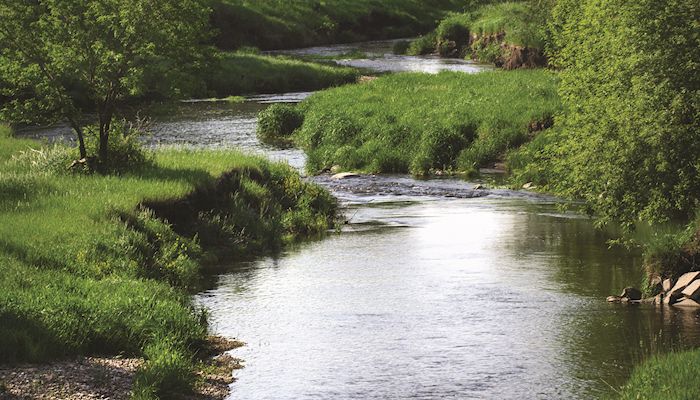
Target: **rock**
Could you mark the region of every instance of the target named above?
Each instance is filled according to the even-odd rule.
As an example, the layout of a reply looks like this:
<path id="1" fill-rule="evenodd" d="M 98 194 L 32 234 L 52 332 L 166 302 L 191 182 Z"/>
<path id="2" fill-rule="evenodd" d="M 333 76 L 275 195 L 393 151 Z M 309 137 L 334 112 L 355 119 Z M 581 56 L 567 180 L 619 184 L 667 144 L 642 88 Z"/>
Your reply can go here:
<path id="1" fill-rule="evenodd" d="M 700 303 L 694 300 L 686 298 L 674 304 L 673 305 L 673 306 L 680 307 L 700 307 Z"/>
<path id="2" fill-rule="evenodd" d="M 345 173 L 339 173 L 332 176 L 331 179 L 339 180 L 343 179 L 354 178 L 360 177 L 360 175 L 355 173 L 347 172 L 343 172 Z"/>
<path id="3" fill-rule="evenodd" d="M 688 298 L 696 300 L 700 300 L 700 280 L 695 280 L 685 288 L 682 292 L 683 295 Z"/>
<path id="4" fill-rule="evenodd" d="M 521 187 L 526 190 L 534 189 L 535 187 L 535 186 L 532 182 L 528 182 Z"/>
<path id="5" fill-rule="evenodd" d="M 674 286 L 670 291 L 672 293 L 680 292 L 687 286 L 697 279 L 700 275 L 700 271 L 696 271 L 694 272 L 690 272 L 685 274 L 680 277 Z"/>
<path id="6" fill-rule="evenodd" d="M 658 306 L 663 305 L 664 298 L 664 294 L 663 293 L 659 293 L 658 295 L 653 298 L 653 304 L 657 305 Z"/>
<path id="7" fill-rule="evenodd" d="M 623 290 L 623 291 L 620 297 L 625 298 L 626 298 L 633 301 L 640 300 L 641 300 L 642 296 L 642 292 L 638 289 L 632 287 L 628 287 Z"/>
<path id="8" fill-rule="evenodd" d="M 673 281 L 672 283 L 671 279 L 665 279 L 662 283 L 662 288 L 663 292 L 667 292 L 670 291 L 673 286 Z"/>
<path id="9" fill-rule="evenodd" d="M 672 305 L 676 303 L 682 296 L 680 292 L 672 293 L 674 292 L 670 292 L 665 295 L 663 300 L 663 304 L 668 305 Z"/>
<path id="10" fill-rule="evenodd" d="M 606 300 L 608 301 L 606 302 L 617 303 L 618 303 L 622 301 L 622 298 L 618 296 L 608 296 Z"/>

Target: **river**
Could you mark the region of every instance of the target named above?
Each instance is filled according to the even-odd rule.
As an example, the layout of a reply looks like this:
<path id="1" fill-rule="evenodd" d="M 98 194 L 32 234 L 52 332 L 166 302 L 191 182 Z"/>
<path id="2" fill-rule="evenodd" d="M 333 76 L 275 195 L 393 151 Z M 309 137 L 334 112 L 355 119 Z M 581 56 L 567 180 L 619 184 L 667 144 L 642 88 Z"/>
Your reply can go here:
<path id="1" fill-rule="evenodd" d="M 276 256 L 227 266 L 229 272 L 218 277 L 215 287 L 195 296 L 196 303 L 210 311 L 213 332 L 248 342 L 232 354 L 245 360 L 245 368 L 236 372 L 237 382 L 232 385 L 231 399 L 588 399 L 609 396 L 628 378 L 632 368 L 650 354 L 700 346 L 700 323 L 697 312 L 605 303 L 605 297 L 642 280 L 640 255 L 606 243 L 613 235 L 595 230 L 587 217 L 571 212 L 562 212 L 556 199 L 521 191 L 475 189 L 473 183 L 452 179 L 416 180 L 407 176 L 361 177 L 338 181 L 325 176 L 308 178 L 330 189 L 341 201 L 348 224 L 324 240 L 299 245 Z M 271 102 L 297 102 L 309 93 L 254 97 L 241 104 L 202 102 L 183 103 L 168 115 L 157 117 L 149 143 L 213 148 L 238 147 L 284 161 L 301 170 L 306 157 L 297 149 L 277 149 L 260 144 L 255 136 L 256 114 Z M 466 61 L 443 62 L 430 57 L 397 57 L 383 54 L 390 45 L 389 41 L 353 47 L 337 46 L 296 51 L 324 55 L 340 54 L 359 48 L 371 58 L 336 61 L 348 65 L 382 65 L 379 71 L 415 70 L 432 73 L 457 66 L 470 73 L 484 68 Z M 61 127 L 23 132 L 27 136 L 55 138 L 68 133 Z"/>

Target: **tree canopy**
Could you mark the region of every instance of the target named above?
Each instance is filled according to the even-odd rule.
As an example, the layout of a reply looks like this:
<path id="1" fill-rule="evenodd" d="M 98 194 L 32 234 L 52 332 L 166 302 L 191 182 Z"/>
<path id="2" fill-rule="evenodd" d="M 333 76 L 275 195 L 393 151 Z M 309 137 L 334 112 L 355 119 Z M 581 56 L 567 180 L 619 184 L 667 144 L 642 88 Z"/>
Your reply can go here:
<path id="1" fill-rule="evenodd" d="M 79 144 L 81 159 L 88 157 L 85 146 L 83 127 L 86 112 L 96 115 L 99 143 L 98 159 L 108 157 L 110 128 L 119 103 L 128 97 L 141 95 L 160 83 L 177 78 L 183 69 L 197 62 L 200 49 L 208 28 L 209 11 L 206 0 L 3 0 L 0 4 L 0 95 L 12 99 L 2 106 L 0 118 L 13 122 L 28 122 L 66 120 L 75 131 Z M 160 85 L 170 89 L 172 85 Z"/>

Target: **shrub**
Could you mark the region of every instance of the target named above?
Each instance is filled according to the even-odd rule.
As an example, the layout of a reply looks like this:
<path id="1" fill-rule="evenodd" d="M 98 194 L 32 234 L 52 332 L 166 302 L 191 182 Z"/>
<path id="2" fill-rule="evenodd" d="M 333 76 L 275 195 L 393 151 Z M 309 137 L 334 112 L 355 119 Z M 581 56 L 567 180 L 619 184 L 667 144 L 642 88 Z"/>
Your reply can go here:
<path id="1" fill-rule="evenodd" d="M 109 151 L 107 159 L 105 160 L 98 158 L 99 134 L 98 127 L 94 126 L 89 126 L 85 128 L 86 136 L 85 138 L 88 157 L 88 165 L 90 169 L 102 173 L 121 173 L 139 169 L 145 167 L 150 161 L 152 157 L 150 153 L 146 150 L 140 140 L 140 136 L 146 134 L 142 120 L 132 124 L 123 119 L 122 121 L 116 121 L 112 124 L 108 143 Z"/>
<path id="2" fill-rule="evenodd" d="M 412 55 L 423 55 L 430 54 L 436 51 L 436 41 L 437 37 L 434 32 L 429 34 L 422 36 L 417 39 L 412 41 L 405 54 Z"/>
<path id="3" fill-rule="evenodd" d="M 304 120 L 303 114 L 294 105 L 282 104 L 274 104 L 260 113 L 258 119 L 257 136 L 263 143 L 282 144 L 286 144 L 290 143 L 292 133 L 302 125 Z"/>
<path id="4" fill-rule="evenodd" d="M 558 66 L 562 67 L 560 92 L 567 111 L 559 121 L 561 132 L 545 152 L 552 158 L 544 160 L 553 173 L 549 187 L 566 196 L 585 200 L 601 223 L 619 221 L 630 230 L 638 221 L 663 222 L 674 220 L 687 221 L 692 219 L 700 201 L 700 140 L 696 137 L 700 127 L 700 76 L 697 71 L 700 54 L 700 38 L 697 34 L 696 22 L 700 17 L 700 10 L 693 1 L 675 0 L 629 2 L 618 0 L 604 2 L 592 0 L 581 3 L 564 1 L 558 3 L 554 13 L 557 26 L 554 37 L 558 52 L 555 58 Z"/>

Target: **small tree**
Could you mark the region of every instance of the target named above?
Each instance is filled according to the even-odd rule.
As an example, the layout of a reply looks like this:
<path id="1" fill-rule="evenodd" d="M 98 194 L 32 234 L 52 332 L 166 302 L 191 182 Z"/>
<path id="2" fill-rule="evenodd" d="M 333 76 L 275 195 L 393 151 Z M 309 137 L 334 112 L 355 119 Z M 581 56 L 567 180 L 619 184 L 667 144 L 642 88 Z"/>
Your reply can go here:
<path id="1" fill-rule="evenodd" d="M 128 97 L 141 95 L 148 89 L 148 77 L 156 77 L 160 80 L 175 77 L 182 68 L 197 59 L 202 41 L 207 32 L 209 11 L 206 0 L 1 0 L 0 5 L 0 95 L 10 99 L 1 109 L 0 118 L 13 122 L 35 123 L 39 121 L 66 120 L 76 133 L 81 159 L 87 158 L 83 128 L 84 114 L 88 112 L 96 114 L 99 139 L 98 159 L 107 160 L 109 150 L 108 146 L 111 124 L 119 103 Z"/>

